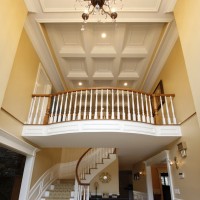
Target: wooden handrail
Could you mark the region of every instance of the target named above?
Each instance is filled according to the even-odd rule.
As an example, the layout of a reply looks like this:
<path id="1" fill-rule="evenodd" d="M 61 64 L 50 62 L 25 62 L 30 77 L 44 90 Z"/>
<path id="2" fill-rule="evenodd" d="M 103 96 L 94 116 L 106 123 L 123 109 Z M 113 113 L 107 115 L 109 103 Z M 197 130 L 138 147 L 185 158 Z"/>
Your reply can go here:
<path id="1" fill-rule="evenodd" d="M 90 149 L 87 149 L 79 159 L 76 166 L 76 178 L 78 182 L 79 185 L 87 185 L 89 184 L 81 183 L 81 182 L 78 175 L 78 168 L 80 164 L 80 163 L 84 157 L 92 148 L 88 148 Z"/>
<path id="2" fill-rule="evenodd" d="M 93 149 L 94 148 L 90 148 L 88 149 L 87 149 L 79 159 L 77 163 L 75 172 L 76 174 L 76 178 L 79 185 L 90 185 L 90 183 L 82 183 L 80 179 L 79 180 L 78 169 L 80 164 L 83 159 L 87 153 Z M 116 148 L 114 148 L 113 154 L 116 154 Z M 108 156 L 107 158 L 103 158 L 101 159 L 105 159 L 109 158 L 109 156 L 111 153 L 108 153 Z"/>

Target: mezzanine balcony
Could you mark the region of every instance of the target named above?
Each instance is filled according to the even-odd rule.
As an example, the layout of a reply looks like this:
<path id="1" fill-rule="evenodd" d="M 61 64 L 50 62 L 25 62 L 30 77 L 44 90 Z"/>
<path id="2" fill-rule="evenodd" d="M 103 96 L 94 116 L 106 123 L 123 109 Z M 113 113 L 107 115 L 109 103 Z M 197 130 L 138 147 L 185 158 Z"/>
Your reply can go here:
<path id="1" fill-rule="evenodd" d="M 89 136 L 90 138 L 99 137 L 99 135 L 122 134 L 141 135 L 167 137 L 174 137 L 176 138 L 181 136 L 180 128 L 177 124 L 173 102 L 174 94 L 150 94 L 128 89 L 116 88 L 92 88 L 88 89 L 85 89 L 70 91 L 47 95 L 41 94 L 36 94 L 32 95 L 32 100 L 29 117 L 23 131 L 23 136 L 37 144 L 42 146 L 47 146 L 70 145 L 78 134 L 80 135 Z M 84 137 L 80 137 L 81 143 L 85 141 Z M 44 142 L 40 139 L 45 137 L 45 145 Z M 76 139 L 76 145 L 78 143 Z"/>

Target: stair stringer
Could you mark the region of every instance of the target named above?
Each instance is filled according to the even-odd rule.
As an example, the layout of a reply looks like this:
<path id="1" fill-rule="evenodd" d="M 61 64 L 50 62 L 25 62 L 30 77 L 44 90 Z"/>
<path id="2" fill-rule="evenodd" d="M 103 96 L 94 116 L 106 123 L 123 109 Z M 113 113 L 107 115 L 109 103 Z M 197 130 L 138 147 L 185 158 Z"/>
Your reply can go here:
<path id="1" fill-rule="evenodd" d="M 103 159 L 103 163 L 99 163 L 95 164 L 98 166 L 95 168 L 90 169 L 90 174 L 85 174 L 85 179 L 80 181 L 83 183 L 90 183 L 93 178 L 99 173 L 102 171 L 113 162 L 117 159 L 117 155 L 115 154 L 109 154 L 109 158 L 105 158 Z"/>

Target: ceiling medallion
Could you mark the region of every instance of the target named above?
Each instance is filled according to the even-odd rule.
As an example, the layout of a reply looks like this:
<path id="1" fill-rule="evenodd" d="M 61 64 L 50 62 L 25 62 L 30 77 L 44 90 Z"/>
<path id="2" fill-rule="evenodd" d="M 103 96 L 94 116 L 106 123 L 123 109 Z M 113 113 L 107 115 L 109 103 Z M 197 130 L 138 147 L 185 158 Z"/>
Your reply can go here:
<path id="1" fill-rule="evenodd" d="M 106 16 L 110 16 L 110 17 L 114 23 L 115 22 L 118 15 L 116 11 L 119 5 L 117 4 L 121 4 L 120 6 L 122 10 L 123 5 L 122 4 L 122 0 L 76 0 L 76 2 L 79 2 L 81 6 L 83 6 L 85 7 L 84 11 L 82 15 L 84 22 L 87 22 L 88 19 L 91 14 L 94 15 L 98 15 L 98 22 L 100 22 L 101 21 L 99 17 L 102 15 L 105 15 L 105 19 L 108 17 Z M 85 4 L 87 5 L 84 5 Z"/>
<path id="2" fill-rule="evenodd" d="M 111 178 L 111 176 L 108 172 L 104 172 L 100 174 L 99 179 L 102 183 L 106 183 L 110 182 Z"/>

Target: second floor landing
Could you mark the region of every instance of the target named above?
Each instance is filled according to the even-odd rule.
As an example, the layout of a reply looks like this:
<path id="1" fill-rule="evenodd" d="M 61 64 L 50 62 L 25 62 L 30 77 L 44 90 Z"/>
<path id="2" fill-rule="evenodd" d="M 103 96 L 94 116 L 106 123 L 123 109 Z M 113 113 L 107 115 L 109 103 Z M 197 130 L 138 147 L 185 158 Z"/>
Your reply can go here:
<path id="1" fill-rule="evenodd" d="M 149 145 L 149 148 L 160 147 L 174 141 L 181 136 L 181 132 L 180 127 L 177 123 L 173 102 L 174 94 L 149 94 L 128 89 L 116 88 L 92 88 L 47 95 L 41 94 L 33 95 L 29 116 L 26 124 L 24 127 L 22 136 L 34 143 L 42 147 L 61 147 L 65 146 L 70 147 L 78 146 L 82 147 L 87 146 L 115 147 L 119 146 L 123 143 L 132 146 L 144 146 Z"/>

